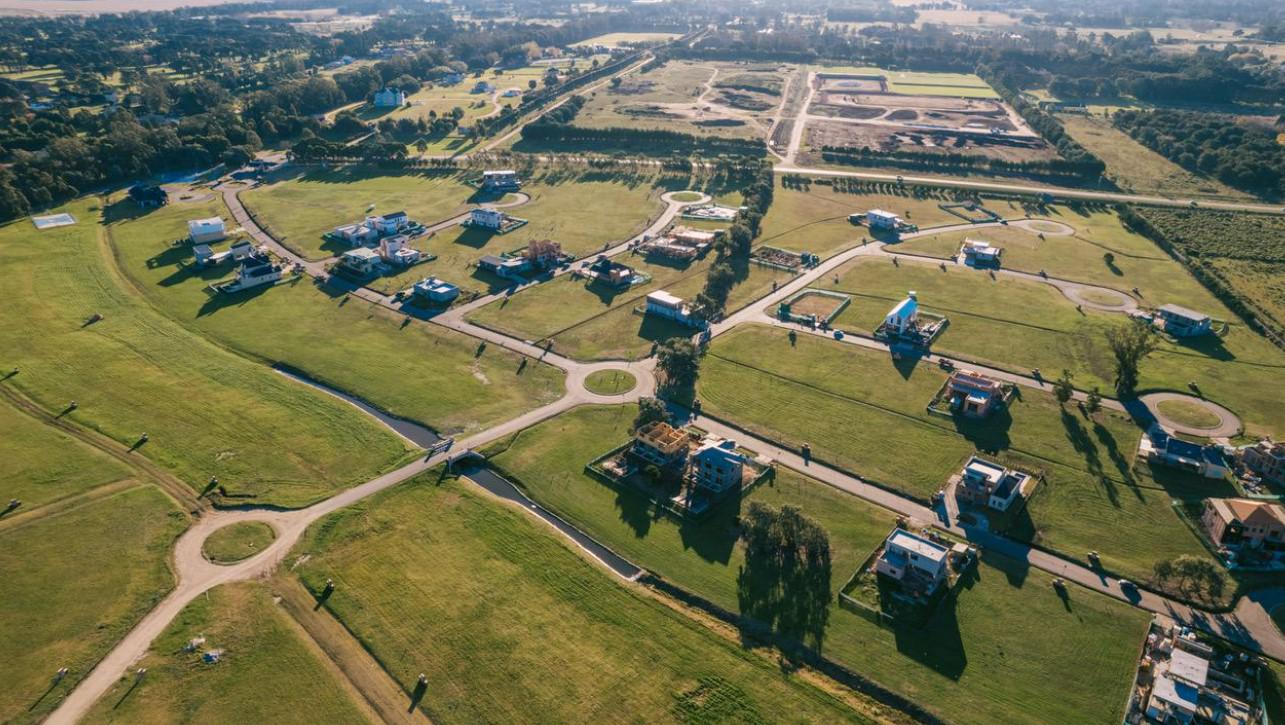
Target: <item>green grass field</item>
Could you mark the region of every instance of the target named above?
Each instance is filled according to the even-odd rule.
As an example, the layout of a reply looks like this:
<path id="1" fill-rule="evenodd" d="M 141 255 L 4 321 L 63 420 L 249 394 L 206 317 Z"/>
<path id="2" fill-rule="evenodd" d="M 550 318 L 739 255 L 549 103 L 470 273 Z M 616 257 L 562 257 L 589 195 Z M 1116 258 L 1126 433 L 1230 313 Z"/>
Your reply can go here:
<path id="1" fill-rule="evenodd" d="M 207 559 L 216 563 L 227 564 L 243 560 L 260 552 L 276 538 L 275 530 L 268 524 L 261 522 L 239 522 L 217 530 L 210 535 L 203 543 L 202 552 Z"/>
<path id="2" fill-rule="evenodd" d="M 1202 177 L 1188 171 L 1137 142 L 1124 132 L 1114 127 L 1108 119 L 1076 114 L 1062 114 L 1058 116 L 1067 132 L 1079 143 L 1107 164 L 1107 176 L 1123 188 L 1134 193 L 1170 196 L 1222 198 L 1240 200 L 1253 199 L 1248 195 L 1230 188 L 1215 179 Z"/>
<path id="3" fill-rule="evenodd" d="M 187 219 L 224 213 L 218 201 L 187 205 L 172 205 L 143 216 L 114 223 L 110 231 L 123 267 L 137 280 L 144 296 L 182 325 L 263 361 L 286 364 L 320 381 L 364 399 L 380 408 L 451 434 L 480 429 L 555 399 L 563 393 L 562 373 L 549 365 L 523 364 L 521 356 L 491 346 L 482 351 L 474 338 L 420 322 L 410 324 L 401 316 L 360 299 L 333 295 L 304 277 L 284 285 L 213 297 L 205 289 L 209 283 L 230 273 L 230 268 L 195 270 L 185 249 L 171 250 L 165 242 L 181 233 Z M 345 404 L 323 395 L 326 401 L 361 423 L 328 425 L 327 435 L 349 437 L 352 431 L 373 426 L 383 435 L 391 435 L 384 428 Z"/>
<path id="4" fill-rule="evenodd" d="M 612 48 L 635 43 L 651 43 L 667 41 L 680 36 L 679 34 L 658 32 L 619 32 L 601 35 L 573 44 L 574 45 L 601 45 Z"/>
<path id="5" fill-rule="evenodd" d="M 466 211 L 476 189 L 464 184 L 458 174 L 428 171 L 399 174 L 358 167 L 346 167 L 335 170 L 311 170 L 296 178 L 242 192 L 240 198 L 259 224 L 280 242 L 306 258 L 313 260 L 334 256 L 349 248 L 346 244 L 324 240 L 322 235 L 341 225 L 360 221 L 370 214 L 384 214 L 404 210 L 413 219 L 426 225 L 441 221 Z"/>
<path id="6" fill-rule="evenodd" d="M 945 606 L 925 629 L 881 628 L 838 606 L 830 606 L 821 650 L 826 655 L 912 699 L 947 720 L 962 723 L 1021 722 L 1106 722 L 1120 717 L 1147 617 L 1127 606 L 1074 587 L 1065 606 L 1055 594 L 1047 576 L 1007 560 L 985 556 L 978 580 L 965 586 L 955 606 Z M 506 447 L 498 444 L 492 461 L 525 483 L 530 494 L 617 551 L 675 583 L 732 610 L 743 605 L 736 581 L 745 556 L 736 541 L 735 514 L 750 501 L 797 505 L 829 531 L 832 554 L 831 586 L 836 591 L 892 527 L 893 514 L 787 470 L 699 522 L 678 522 L 630 490 L 613 490 L 582 472 L 584 463 L 627 437 L 633 406 L 581 408 L 522 432 Z"/>
<path id="7" fill-rule="evenodd" d="M 974 74 L 902 71 L 891 71 L 875 67 L 863 66 L 827 66 L 814 67 L 815 72 L 823 73 L 883 76 L 887 80 L 889 91 L 897 94 L 999 99 L 999 95 L 983 80 Z"/>
<path id="8" fill-rule="evenodd" d="M 814 252 L 824 258 L 859 244 L 861 240 L 870 238 L 869 229 L 846 221 L 849 214 L 877 209 L 891 211 L 924 228 L 960 222 L 958 218 L 938 208 L 938 204 L 947 202 L 945 198 L 929 197 L 917 198 L 908 193 L 904 195 L 883 193 L 845 193 L 827 185 L 812 184 L 809 191 L 778 188 L 773 196 L 773 203 L 763 221 L 761 234 L 755 243 L 796 251 Z"/>
<path id="9" fill-rule="evenodd" d="M 838 284 L 827 278 L 824 286 L 853 294 L 853 302 L 833 323 L 838 328 L 871 332 L 889 308 L 909 290 L 917 290 L 923 308 L 948 315 L 951 324 L 934 344 L 934 349 L 1023 373 L 1037 367 L 1054 377 L 1064 368 L 1072 371 L 1074 384 L 1081 389 L 1099 388 L 1107 395 L 1112 389 L 1113 369 L 1104 331 L 1125 321 L 1123 315 L 1087 310 L 1082 313 L 1053 287 L 1035 282 L 1002 278 L 994 280 L 979 271 L 953 267 L 944 272 L 933 265 L 903 262 L 898 268 L 883 260 L 857 260 L 837 270 Z M 1276 384 L 1285 368 L 1285 354 L 1241 324 L 1233 322 L 1226 336 L 1190 340 L 1184 343 L 1161 342 L 1159 349 L 1143 362 L 1141 388 L 1186 391 L 1188 381 L 1195 381 L 1207 397 L 1237 412 L 1251 434 L 1269 434 L 1285 430 L 1285 390 Z M 1231 315 L 1193 282 L 1168 271 L 1154 275 L 1171 281 L 1154 293 L 1143 289 L 1143 302 L 1148 305 L 1176 302 L 1207 311 L 1211 315 L 1231 320 Z M 1116 257 L 1121 268 L 1129 262 Z"/>
<path id="10" fill-rule="evenodd" d="M 619 370 L 602 370 L 590 374 L 585 381 L 585 387 L 591 392 L 602 395 L 616 395 L 625 393 L 633 389 L 637 383 L 636 378 L 630 373 Z"/>
<path id="11" fill-rule="evenodd" d="M 0 428 L 4 433 L 0 438 L 0 501 L 21 500 L 23 512 L 69 496 L 83 493 L 104 484 L 125 479 L 130 475 L 129 469 L 114 459 L 27 415 L 5 402 L 0 402 Z"/>
<path id="12" fill-rule="evenodd" d="M 155 311 L 118 272 L 98 240 L 97 200 L 83 200 L 64 207 L 80 220 L 77 225 L 36 233 L 25 220 L 0 227 L 0 265 L 8 271 L 0 280 L 0 293 L 9 303 L 0 329 L 0 369 L 20 368 L 22 372 L 6 381 L 53 413 L 64 411 L 74 399 L 79 406 L 67 416 L 130 447 L 147 431 L 150 439 L 138 451 L 200 490 L 216 474 L 232 493 L 256 495 L 259 503 L 303 505 L 353 482 L 366 479 L 405 455 L 403 442 L 358 411 L 334 399 L 287 380 L 263 366 L 230 353 Z M 162 236 L 149 239 L 145 258 L 165 252 L 164 243 L 176 236 L 170 228 Z M 186 217 L 182 204 L 168 210 L 179 226 Z M 85 320 L 97 312 L 101 320 L 86 326 Z M 171 275 L 173 270 L 162 270 L 158 278 Z"/>
<path id="13" fill-rule="evenodd" d="M 35 723 L 47 715 L 110 649 L 174 586 L 167 563 L 173 541 L 187 524 L 183 514 L 172 501 L 154 487 L 138 486 L 93 502 L 0 531 L 0 572 L 4 572 L 4 594 L 0 601 L 0 683 L 0 720 L 9 723 Z M 54 687 L 52 683 L 56 670 L 69 667 L 69 675 Z"/>
<path id="14" fill-rule="evenodd" d="M 810 336 L 800 336 L 792 347 L 784 331 L 753 325 L 717 338 L 703 362 L 698 391 L 704 410 L 796 448 L 807 442 L 816 456 L 870 479 L 927 500 L 977 450 L 1046 474 L 1029 504 L 1029 517 L 1019 516 L 1007 524 L 1012 535 L 1075 555 L 1094 548 L 1102 552 L 1104 565 L 1141 579 L 1149 578 L 1155 560 L 1184 554 L 1203 555 L 1203 548 L 1170 507 L 1170 497 L 1199 498 L 1221 490 L 1213 484 L 1196 491 L 1165 478 L 1171 490 L 1152 484 L 1133 471 L 1133 459 L 1141 432 L 1125 415 L 1104 412 L 1091 422 L 1072 409 L 1061 411 L 1052 396 L 1027 389 L 1008 411 L 987 422 L 956 421 L 924 412 L 926 405 L 945 380 L 945 373 L 930 365 L 895 365 L 885 354 Z"/>
<path id="15" fill-rule="evenodd" d="M 299 547 L 311 557 L 294 571 L 316 592 L 332 577 L 337 587 L 325 604 L 409 693 L 421 671 L 429 683 L 420 708 L 435 722 L 523 721 L 770 722 L 833 722 L 861 720 L 853 711 L 757 655 L 687 619 L 684 615 L 633 590 L 584 559 L 540 522 L 480 494 L 471 482 L 439 481 L 434 473 L 384 492 L 372 500 L 344 510 L 314 526 Z"/>
<path id="16" fill-rule="evenodd" d="M 247 582 L 220 586 L 189 604 L 156 641 L 139 665 L 148 669 L 146 678 L 136 686 L 134 677 L 123 678 L 101 698 L 84 720 L 88 723 L 160 724 L 177 722 L 368 723 L 369 719 L 353 701 L 332 670 L 319 661 L 320 651 L 304 642 L 300 630 L 274 601 L 266 585 Z M 211 650 L 223 650 L 223 656 L 215 665 L 202 662 L 202 654 Z M 206 640 L 195 652 L 185 651 L 189 641 L 200 636 Z"/>

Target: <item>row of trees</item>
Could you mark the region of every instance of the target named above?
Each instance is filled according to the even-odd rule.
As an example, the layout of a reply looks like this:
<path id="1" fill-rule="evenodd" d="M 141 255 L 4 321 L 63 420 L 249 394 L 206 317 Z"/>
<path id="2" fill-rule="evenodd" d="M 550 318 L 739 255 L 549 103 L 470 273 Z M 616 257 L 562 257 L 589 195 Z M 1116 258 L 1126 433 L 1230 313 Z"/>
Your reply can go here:
<path id="1" fill-rule="evenodd" d="M 998 174 L 1030 176 L 1067 177 L 1075 179 L 1096 178 L 1101 164 L 1097 159 L 1072 161 L 1064 159 L 1032 160 L 1019 161 L 955 152 L 938 153 L 913 151 L 887 151 L 865 147 L 837 146 L 826 145 L 822 149 L 822 159 L 831 163 L 854 165 L 878 165 L 921 170 L 945 170 L 964 169 Z"/>

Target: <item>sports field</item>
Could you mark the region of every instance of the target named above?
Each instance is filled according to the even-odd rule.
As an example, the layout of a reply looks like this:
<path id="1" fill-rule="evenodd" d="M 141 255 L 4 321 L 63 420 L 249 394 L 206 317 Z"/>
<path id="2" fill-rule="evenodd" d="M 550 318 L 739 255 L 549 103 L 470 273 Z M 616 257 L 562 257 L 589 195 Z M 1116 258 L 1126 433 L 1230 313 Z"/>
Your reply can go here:
<path id="1" fill-rule="evenodd" d="M 15 499 L 22 501 L 22 511 L 26 512 L 45 504 L 86 492 L 104 484 L 125 479 L 131 475 L 129 469 L 121 463 L 62 432 L 26 414 L 4 401 L 0 401 L 0 450 L 0 501 Z"/>
<path id="2" fill-rule="evenodd" d="M 84 505 L 32 520 L 22 525 L 0 529 L 0 572 L 4 573 L 4 596 L 0 598 L 0 670 L 0 720 L 9 723 L 34 723 L 44 718 L 92 668 L 174 585 L 167 559 L 175 539 L 186 526 L 186 516 L 169 498 L 151 486 L 139 485 Z M 53 683 L 54 674 L 63 666 L 70 671 L 61 682 Z"/>
<path id="3" fill-rule="evenodd" d="M 86 717 L 87 723 L 157 724 L 178 722 L 365 723 L 373 722 L 352 698 L 356 696 L 320 658 L 326 656 L 314 645 L 307 643 L 298 625 L 290 621 L 265 584 L 244 582 L 219 586 L 188 605 L 153 644 L 139 666 L 147 668 L 147 676 L 135 686 L 135 677 L 125 677 L 103 696 Z M 218 662 L 205 662 L 205 654 L 218 651 Z M 204 638 L 194 651 L 188 651 L 190 641 Z"/>
<path id="4" fill-rule="evenodd" d="M 998 94 L 983 80 L 974 74 L 901 71 L 891 71 L 875 67 L 859 66 L 822 65 L 811 69 L 819 73 L 882 76 L 887 80 L 889 91 L 896 94 L 977 98 L 999 98 Z"/>
<path id="5" fill-rule="evenodd" d="M 371 652 L 408 693 L 414 690 L 418 673 L 426 674 L 428 686 L 418 707 L 435 722 L 536 721 L 759 722 L 862 722 L 856 713 L 770 661 L 624 584 L 586 559 L 544 524 L 479 492 L 471 482 L 439 479 L 436 472 L 406 483 L 317 523 L 298 548 L 311 556 L 295 570 L 312 591 L 320 591 L 327 578 L 334 578 L 335 592 L 324 604 Z"/>
<path id="6" fill-rule="evenodd" d="M 0 327 L 0 369 L 20 368 L 21 372 L 7 381 L 47 410 L 132 447 L 147 432 L 150 439 L 136 451 L 179 476 L 199 492 L 214 475 L 233 493 L 256 495 L 257 502 L 298 506 L 371 475 L 400 458 L 407 451 L 399 439 L 350 406 L 289 381 L 260 364 L 233 354 L 159 313 L 115 267 L 109 248 L 99 242 L 98 201 L 83 199 L 64 208 L 81 220 L 78 224 L 34 234 L 25 220 L 0 227 L 0 263 L 8 272 L 0 278 L 0 294 L 9 302 Z M 159 236 L 149 237 L 138 267 L 147 269 L 145 260 L 168 253 L 164 244 L 178 235 L 172 227 Z M 183 229 L 184 208 L 177 204 L 168 211 Z M 173 274 L 173 268 L 151 270 L 158 281 Z M 103 319 L 88 323 L 94 313 Z"/>
<path id="7" fill-rule="evenodd" d="M 1120 717 L 1147 616 L 1124 605 L 1074 587 L 1065 607 L 1045 575 L 1003 558 L 984 556 L 977 579 L 965 585 L 953 606 L 947 604 L 925 629 L 882 627 L 833 604 L 824 617 L 823 652 L 829 657 L 912 699 L 944 719 L 963 723 L 1018 722 L 1103 722 Z M 729 502 L 704 520 L 679 523 L 630 490 L 614 490 L 583 473 L 583 464 L 626 438 L 634 407 L 584 407 L 518 434 L 506 450 L 502 443 L 492 461 L 524 483 L 532 496 L 621 553 L 672 582 L 729 609 L 756 606 L 738 589 L 737 578 L 746 560 L 736 537 L 735 517 L 750 502 L 798 506 L 828 530 L 831 546 L 831 585 L 836 591 L 891 528 L 891 513 L 782 468 L 775 482 L 761 485 L 741 500 Z"/>

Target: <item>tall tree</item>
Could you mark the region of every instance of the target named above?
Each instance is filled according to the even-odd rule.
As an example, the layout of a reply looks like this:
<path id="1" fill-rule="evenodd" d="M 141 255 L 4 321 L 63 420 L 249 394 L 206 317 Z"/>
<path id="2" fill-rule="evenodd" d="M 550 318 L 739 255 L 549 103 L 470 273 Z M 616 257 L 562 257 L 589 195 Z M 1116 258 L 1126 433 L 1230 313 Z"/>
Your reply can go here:
<path id="1" fill-rule="evenodd" d="M 1143 359 L 1157 348 L 1156 337 L 1148 326 L 1134 321 L 1130 321 L 1106 331 L 1106 339 L 1114 357 L 1115 377 L 1114 383 L 1118 395 L 1121 399 L 1132 397 L 1137 386 L 1140 366 Z"/>
<path id="2" fill-rule="evenodd" d="M 657 369 L 663 374 L 663 390 L 674 393 L 684 393 L 691 392 L 699 375 L 700 351 L 690 339 L 678 338 L 664 341 L 657 349 Z"/>

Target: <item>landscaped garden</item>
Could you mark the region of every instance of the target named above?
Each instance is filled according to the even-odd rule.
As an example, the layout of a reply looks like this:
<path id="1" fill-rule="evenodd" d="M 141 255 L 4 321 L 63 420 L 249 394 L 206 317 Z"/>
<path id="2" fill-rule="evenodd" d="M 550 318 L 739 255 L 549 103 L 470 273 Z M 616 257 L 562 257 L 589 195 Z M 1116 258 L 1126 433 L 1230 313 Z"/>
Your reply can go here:
<path id="1" fill-rule="evenodd" d="M 1121 716 L 1129 678 L 1148 617 L 1126 605 L 1074 587 L 1065 603 L 1055 594 L 1050 577 L 1011 560 L 985 554 L 978 575 L 924 628 L 883 628 L 831 602 L 824 615 L 821 650 L 824 655 L 910 698 L 945 719 L 962 723 L 1107 721 Z M 583 465 L 629 435 L 628 428 L 636 410 L 633 406 L 579 408 L 491 447 L 491 460 L 504 472 L 515 477 L 534 498 L 623 555 L 677 585 L 732 610 L 773 611 L 770 604 L 744 598 L 748 590 L 737 586 L 747 564 L 734 521 L 751 503 L 798 506 L 828 531 L 831 549 L 831 590 L 835 592 L 891 529 L 893 514 L 781 467 L 775 479 L 697 520 L 678 520 L 656 508 L 645 496 L 630 489 L 612 489 L 584 472 Z M 1048 688 L 1050 680 L 1060 683 L 1054 692 Z"/>
<path id="2" fill-rule="evenodd" d="M 776 663 L 618 581 L 573 550 L 544 525 L 483 495 L 468 481 L 443 480 L 434 472 L 343 510 L 312 527 L 298 549 L 310 557 L 293 571 L 317 593 L 330 578 L 336 587 L 323 603 L 409 693 L 422 672 L 428 683 L 418 707 L 435 722 L 617 720 L 627 706 L 629 717 L 650 721 L 863 722 L 862 717 L 802 678 L 784 674 Z"/>
<path id="3" fill-rule="evenodd" d="M 89 671 L 174 585 L 168 562 L 173 542 L 186 526 L 186 518 L 168 497 L 155 488 L 140 485 L 65 511 L 53 513 L 12 528 L 0 529 L 0 572 L 4 572 L 4 596 L 0 598 L 0 683 L 0 721 L 33 724 L 48 715 Z M 68 667 L 67 677 L 55 682 L 56 671 Z"/>
<path id="4" fill-rule="evenodd" d="M 145 678 L 124 677 L 87 714 L 86 723 L 162 724 L 183 720 L 195 722 L 364 723 L 371 719 L 351 698 L 358 696 L 321 658 L 326 654 L 303 640 L 301 630 L 273 599 L 271 591 L 264 584 L 244 582 L 220 586 L 193 601 L 173 621 L 138 664 L 148 670 Z"/>
<path id="5" fill-rule="evenodd" d="M 110 248 L 99 241 L 98 200 L 85 199 L 64 208 L 79 220 L 76 225 L 34 233 L 26 220 L 0 227 L 0 263 L 8 272 L 0 278 L 0 290 L 9 305 L 0 328 L 1 369 L 21 369 L 4 383 L 31 397 L 46 410 L 103 433 L 176 474 L 198 492 L 216 475 L 231 493 L 256 496 L 256 502 L 299 506 L 374 474 L 400 459 L 408 450 L 398 438 L 352 407 L 281 377 L 263 365 L 232 353 L 157 312 L 129 281 L 116 269 Z M 176 254 L 166 246 L 188 219 L 208 216 L 209 206 L 176 204 L 163 214 L 173 223 L 155 226 L 140 236 L 134 272 L 152 274 L 153 284 L 176 273 Z M 203 292 L 204 282 L 177 286 L 155 286 L 158 292 L 191 291 L 192 316 L 212 299 Z M 280 334 L 286 328 L 259 320 L 240 330 L 259 339 Z M 147 260 L 158 257 L 171 262 L 149 270 Z M 166 312 L 173 312 L 171 303 L 160 302 Z M 314 336 L 307 345 L 319 349 Z"/>

